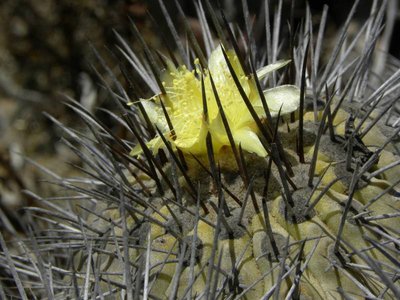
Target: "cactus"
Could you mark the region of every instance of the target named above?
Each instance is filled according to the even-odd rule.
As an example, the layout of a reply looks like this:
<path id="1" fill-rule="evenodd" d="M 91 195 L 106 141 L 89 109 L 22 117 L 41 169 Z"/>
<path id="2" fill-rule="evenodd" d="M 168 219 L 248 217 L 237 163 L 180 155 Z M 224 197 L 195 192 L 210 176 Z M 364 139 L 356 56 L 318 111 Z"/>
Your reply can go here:
<path id="1" fill-rule="evenodd" d="M 119 54 L 130 65 L 122 72 L 131 88 L 129 94 L 106 64 L 99 78 L 118 109 L 118 113 L 107 111 L 110 118 L 127 132 L 123 138 L 77 102 L 71 100 L 66 104 L 81 117 L 89 129 L 84 134 L 71 129 L 49 116 L 68 136 L 67 145 L 78 155 L 84 166 L 82 179 L 61 178 L 49 171 L 55 183 L 69 191 L 68 195 L 46 198 L 31 193 L 42 205 L 26 209 L 38 223 L 29 234 L 29 242 L 19 241 L 20 253 L 12 255 L 3 239 L 1 262 L 12 279 L 20 297 L 64 298 L 193 299 L 399 299 L 399 194 L 396 190 L 400 175 L 397 139 L 400 130 L 392 120 L 397 99 L 398 70 L 380 83 L 373 76 L 374 49 L 381 32 L 385 6 L 371 8 L 371 15 L 355 37 L 348 37 L 348 29 L 359 1 L 354 4 L 326 64 L 320 62 L 326 11 L 322 16 L 318 34 L 312 33 L 310 13 L 295 34 L 292 27 L 288 41 L 279 37 L 280 6 L 275 12 L 273 34 L 270 27 L 268 0 L 265 4 L 266 41 L 258 46 L 251 28 L 246 1 L 242 1 L 246 27 L 241 34 L 229 26 L 222 12 L 214 11 L 209 1 L 195 2 L 204 38 L 204 49 L 200 46 L 177 3 L 187 35 L 187 41 L 178 38 L 177 30 L 160 0 L 160 4 L 175 39 L 177 52 L 169 49 L 169 58 L 147 46 L 134 26 L 134 33 L 142 45 L 142 53 L 134 53 L 118 34 Z M 363 47 L 354 58 L 355 46 L 364 39 Z M 210 28 L 215 28 L 216 41 Z"/>

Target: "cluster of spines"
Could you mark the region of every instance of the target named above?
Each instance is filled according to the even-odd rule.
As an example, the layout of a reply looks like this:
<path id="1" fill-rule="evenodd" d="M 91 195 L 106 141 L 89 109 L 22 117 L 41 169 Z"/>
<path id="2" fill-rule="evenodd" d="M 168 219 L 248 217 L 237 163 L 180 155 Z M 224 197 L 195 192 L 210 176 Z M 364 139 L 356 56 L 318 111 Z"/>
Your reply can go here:
<path id="1" fill-rule="evenodd" d="M 216 189 L 218 204 L 204 202 L 200 194 L 201 185 L 190 176 L 185 158 L 179 151 L 175 152 L 159 130 L 150 121 L 139 100 L 134 106 L 127 105 L 140 97 L 135 92 L 141 84 L 132 80 L 127 68 L 121 66 L 121 72 L 132 87 L 130 96 L 102 59 L 106 78 L 99 74 L 105 88 L 119 109 L 119 114 L 103 110 L 108 116 L 127 131 L 144 150 L 141 158 L 130 157 L 131 142 L 121 138 L 83 106 L 72 100 L 65 103 L 80 117 L 90 131 L 84 134 L 68 128 L 50 116 L 51 120 L 65 131 L 68 138 L 65 142 L 78 156 L 85 167 L 75 166 L 86 175 L 84 179 L 61 178 L 52 172 L 43 170 L 54 179 L 54 183 L 76 194 L 63 197 L 44 198 L 27 191 L 28 195 L 37 200 L 41 207 L 26 208 L 27 213 L 37 223 L 30 223 L 29 240 L 18 242 L 22 254 L 15 256 L 10 253 L 4 240 L 0 239 L 3 252 L 0 262 L 10 273 L 20 296 L 25 299 L 37 293 L 34 289 L 42 289 L 49 299 L 65 293 L 86 299 L 91 295 L 105 297 L 100 291 L 100 282 L 106 282 L 110 288 L 109 295 L 121 290 L 130 298 L 150 297 L 150 274 L 149 257 L 152 253 L 150 237 L 130 236 L 127 220 L 128 215 L 135 219 L 138 229 L 144 222 L 163 227 L 181 243 L 178 266 L 183 267 L 186 248 L 191 250 L 189 268 L 194 270 L 196 231 L 191 245 L 187 245 L 180 232 L 153 216 L 150 211 L 167 221 L 171 216 L 180 228 L 184 227 L 172 207 L 191 215 L 197 225 L 200 220 L 215 229 L 205 294 L 205 299 L 214 299 L 224 291 L 218 289 L 220 257 L 216 257 L 219 233 L 223 229 L 230 234 L 234 233 L 227 219 L 232 215 L 225 198 L 229 195 L 241 209 L 237 222 L 239 226 L 250 198 L 255 211 L 263 214 L 267 234 L 270 240 L 275 258 L 281 262 L 281 275 L 274 289 L 265 295 L 279 299 L 279 285 L 292 271 L 296 274 L 289 296 L 298 297 L 300 279 L 311 257 L 304 259 L 303 248 L 306 241 L 301 241 L 296 261 L 290 266 L 285 266 L 289 243 L 283 249 L 278 249 L 269 221 L 267 197 L 272 166 L 276 166 L 283 189 L 282 195 L 287 208 L 294 207 L 292 193 L 298 188 L 292 178 L 294 171 L 285 154 L 278 130 L 281 121 L 272 119 L 261 88 L 266 82 L 259 82 L 256 75 L 256 67 L 275 61 L 278 55 L 279 33 L 282 11 L 282 0 L 274 14 L 274 25 L 271 33 L 268 0 L 264 4 L 265 18 L 267 55 L 261 58 L 255 41 L 246 0 L 242 1 L 246 30 L 238 37 L 249 41 L 245 56 L 240 49 L 234 33 L 223 14 L 218 15 L 207 0 L 195 3 L 202 29 L 207 55 L 214 47 L 213 34 L 205 17 L 207 12 L 220 42 L 227 48 L 233 48 L 246 74 L 253 76 L 267 116 L 267 123 L 258 117 L 242 89 L 225 52 L 223 52 L 232 77 L 260 132 L 261 140 L 269 155 L 265 175 L 265 186 L 260 204 L 252 187 L 254 179 L 250 176 L 242 149 L 235 144 L 218 97 L 218 91 L 212 86 L 239 173 L 247 190 L 244 200 L 234 194 L 223 181 L 220 167 L 213 152 L 211 135 L 207 136 L 207 165 L 195 157 L 200 168 L 209 175 Z M 324 95 L 326 100 L 319 123 L 307 183 L 311 190 L 304 215 L 308 216 L 322 197 L 340 178 L 326 186 L 315 200 L 311 202 L 322 177 L 315 184 L 315 172 L 321 136 L 327 131 L 332 142 L 337 142 L 333 126 L 333 120 L 344 103 L 366 94 L 374 47 L 381 32 L 385 6 L 376 7 L 358 35 L 345 47 L 347 32 L 359 1 L 356 1 L 345 23 L 323 72 L 319 72 L 319 59 L 321 55 L 324 28 L 327 17 L 327 7 L 323 12 L 317 39 L 313 42 L 311 15 L 308 8 L 305 22 L 296 35 L 292 16 L 290 24 L 289 51 L 293 61 L 288 73 L 280 77 L 274 74 L 269 82 L 273 85 L 285 80 L 293 81 L 301 87 L 301 98 L 298 116 L 299 127 L 297 149 L 300 163 L 304 163 L 303 118 L 307 90 L 312 94 L 314 117 L 318 121 L 317 100 Z M 396 167 L 396 163 L 368 175 L 368 171 L 383 149 L 399 135 L 400 127 L 396 129 L 363 165 L 357 162 L 354 168 L 352 152 L 356 139 L 364 137 L 398 98 L 391 99 L 372 124 L 361 132 L 362 125 L 385 97 L 385 91 L 397 86 L 400 77 L 397 71 L 361 103 L 369 109 L 356 116 L 362 120 L 348 135 L 344 145 L 347 150 L 346 169 L 352 172 L 349 194 L 341 219 L 339 233 L 342 231 L 351 207 L 352 197 L 362 176 L 368 180 L 389 168 Z M 163 55 L 150 49 L 132 22 L 133 33 L 142 46 L 144 61 L 132 51 L 122 37 L 116 34 L 120 44 L 117 49 L 153 93 L 165 93 L 158 71 L 165 66 Z M 182 60 L 189 67 L 193 58 L 199 58 L 201 66 L 207 66 L 206 57 L 198 43 L 177 0 L 176 5 L 187 35 L 187 46 L 181 39 L 162 1 L 159 1 L 179 53 L 177 58 L 172 49 L 168 49 L 172 61 L 178 65 Z M 94 257 L 100 253 L 115 256 L 125 267 L 120 271 L 123 281 L 111 280 L 98 268 Z M 400 297 L 395 278 L 389 278 L 375 261 L 362 249 L 354 249 L 350 243 L 345 245 L 363 259 L 393 294 Z M 97 202 L 104 203 L 106 207 L 112 207 L 119 212 L 120 223 L 89 208 Z M 165 143 L 165 151 L 156 155 L 146 146 L 146 139 L 158 133 Z M 358 58 L 349 62 L 349 55 L 365 31 L 367 38 L 364 50 Z M 74 270 L 73 254 L 79 248 L 88 262 L 86 270 Z M 358 216 L 367 226 L 399 247 L 399 238 L 388 235 L 382 228 L 372 228 L 368 223 L 371 217 Z M 386 245 L 368 238 L 372 245 L 398 267 L 398 260 L 387 250 Z M 109 224 L 107 233 L 90 224 L 85 218 L 85 214 Z M 244 295 L 246 290 L 237 291 L 237 270 L 233 268 L 229 283 L 236 296 Z M 157 196 L 168 209 L 170 215 L 166 215 L 150 200 Z M 174 276 L 171 297 L 177 296 L 179 276 Z M 339 258 L 342 240 L 340 234 L 336 238 L 334 249 Z M 130 249 L 136 249 L 140 254 L 135 262 L 130 260 Z M 215 223 L 204 217 L 211 211 L 218 216 Z M 68 247 L 61 257 L 54 255 L 61 245 Z M 207 103 L 203 96 L 203 117 L 207 120 Z M 189 208 L 185 206 L 185 195 L 189 196 L 193 205 Z M 154 182 L 155 188 L 147 186 L 149 179 L 143 180 L 143 174 Z M 105 249 L 106 243 L 114 243 L 115 251 Z M 344 87 L 342 77 L 350 71 L 350 75 Z M 164 168 L 167 161 L 170 165 L 172 177 Z M 390 192 L 397 186 L 398 181 L 384 191 Z M 116 236 L 114 228 L 121 229 L 122 236 Z M 60 201 L 66 202 L 71 210 L 66 210 Z M 185 189 L 178 179 L 179 175 L 183 177 Z M 80 214 L 76 213 L 73 205 L 80 207 Z M 44 222 L 47 228 L 42 231 L 40 222 Z M 396 217 L 398 213 L 380 218 Z M 312 69 L 307 72 L 307 60 Z M 163 109 L 165 116 L 169 120 L 167 110 Z M 365 287 L 366 296 L 372 294 Z M 134 186 L 128 177 L 134 177 Z M 186 295 L 192 295 L 189 287 Z M 243 58 L 249 56 L 249 63 Z M 240 258 L 233 265 L 240 264 Z M 172 123 L 168 122 L 172 133 Z"/>

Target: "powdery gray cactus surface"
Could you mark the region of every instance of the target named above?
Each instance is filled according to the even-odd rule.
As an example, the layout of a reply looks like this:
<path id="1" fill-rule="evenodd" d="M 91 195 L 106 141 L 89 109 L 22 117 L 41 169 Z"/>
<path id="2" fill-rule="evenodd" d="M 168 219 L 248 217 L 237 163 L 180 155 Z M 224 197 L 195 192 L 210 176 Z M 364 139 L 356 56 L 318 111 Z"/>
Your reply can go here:
<path id="1" fill-rule="evenodd" d="M 203 37 L 203 46 L 199 45 L 188 24 L 183 21 L 186 40 L 179 38 L 178 29 L 170 22 L 170 28 L 177 47 L 168 54 L 172 63 L 192 69 L 196 57 L 206 69 L 207 59 L 219 44 L 235 53 L 243 71 L 254 84 L 262 99 L 262 90 L 289 83 L 300 88 L 300 108 L 290 115 L 270 118 L 266 107 L 265 117 L 254 113 L 254 128 L 268 155 L 263 157 L 245 151 L 233 140 L 228 122 L 220 126 L 231 142 L 215 153 L 210 133 L 206 137 L 207 152 L 195 156 L 173 148 L 173 141 L 164 138 L 159 151 L 149 149 L 146 143 L 161 132 L 151 121 L 140 101 L 164 91 L 162 71 L 168 65 L 165 56 L 143 43 L 141 51 L 133 52 L 121 37 L 117 55 L 127 64 L 120 69 L 131 89 L 125 90 L 112 69 L 104 65 L 98 76 L 118 112 L 104 111 L 112 122 L 124 129 L 123 135 L 115 131 L 76 101 L 68 101 L 67 106 L 81 117 L 88 129 L 82 132 L 71 129 L 49 116 L 65 133 L 65 144 L 80 158 L 82 177 L 62 178 L 52 171 L 43 169 L 53 183 L 60 187 L 60 195 L 45 198 L 28 191 L 29 196 L 40 202 L 41 206 L 25 208 L 31 222 L 26 229 L 27 237 L 5 242 L 1 234 L 2 297 L 63 299 L 70 298 L 186 299 L 190 298 L 217 299 L 361 299 L 400 299 L 399 270 L 399 162 L 397 114 L 399 71 L 376 74 L 373 67 L 375 49 L 380 40 L 386 8 L 376 2 L 367 21 L 353 37 L 348 31 L 359 1 L 354 4 L 332 49 L 325 49 L 323 36 L 326 13 L 322 15 L 320 26 L 313 27 L 310 13 L 298 27 L 281 19 L 282 6 L 270 7 L 266 1 L 256 19 L 262 21 L 262 40 L 249 14 L 246 1 L 241 2 L 245 19 L 243 32 L 234 26 L 229 27 L 220 11 L 213 9 L 208 1 L 195 2 Z M 290 58 L 292 63 L 261 81 L 255 75 L 257 70 L 282 58 Z M 231 88 L 242 90 L 236 72 L 229 68 L 234 83 Z M 140 155 L 131 156 L 130 151 L 140 143 L 142 150 Z M 252 112 L 246 93 L 241 94 L 248 110 Z M 160 0 L 161 9 L 167 21 L 171 19 Z M 141 41 L 140 33 L 133 27 L 134 36 Z M 326 63 L 319 62 L 322 55 L 330 57 Z M 169 119 L 168 107 L 163 109 L 165 118 Z M 225 55 L 228 67 L 233 62 Z M 207 74 L 198 74 L 199 81 Z M 283 30 L 289 23 L 291 31 Z M 207 113 L 204 99 L 204 118 Z M 141 90 L 152 90 L 149 95 Z"/>

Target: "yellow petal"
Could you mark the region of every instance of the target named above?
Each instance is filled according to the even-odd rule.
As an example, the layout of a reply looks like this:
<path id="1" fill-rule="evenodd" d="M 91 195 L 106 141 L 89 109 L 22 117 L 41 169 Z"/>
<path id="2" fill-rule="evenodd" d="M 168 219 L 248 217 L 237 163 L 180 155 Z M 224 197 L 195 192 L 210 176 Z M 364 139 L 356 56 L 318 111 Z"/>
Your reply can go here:
<path id="1" fill-rule="evenodd" d="M 265 77 L 270 73 L 281 68 L 282 68 L 291 62 L 291 60 L 280 60 L 276 62 L 263 67 L 261 69 L 257 70 L 257 76 L 259 79 L 263 79 Z"/>
<path id="2" fill-rule="evenodd" d="M 173 142 L 177 148 L 178 148 L 184 152 L 194 154 L 202 154 L 207 153 L 206 142 L 206 138 L 208 131 L 208 127 L 204 120 L 202 123 L 200 130 L 194 131 L 192 136 L 182 137 L 178 136 L 177 134 L 177 139 Z"/>
<path id="3" fill-rule="evenodd" d="M 296 86 L 290 85 L 285 85 L 277 87 L 264 91 L 264 95 L 268 106 L 272 116 L 277 116 L 280 109 L 281 109 L 281 115 L 287 114 L 297 110 L 300 104 L 300 90 Z M 258 103 L 254 105 L 262 108 L 261 99 Z"/>
<path id="4" fill-rule="evenodd" d="M 213 148 L 215 152 L 218 152 L 222 147 L 226 145 L 230 145 L 229 141 L 220 113 L 218 112 L 216 117 L 212 120 L 209 126 L 209 130 L 212 138 Z"/>
<path id="5" fill-rule="evenodd" d="M 254 119 L 248 110 L 241 96 L 229 70 L 222 46 L 218 46 L 210 55 L 208 69 L 202 70 L 200 64 L 195 61 L 195 71 L 188 70 L 186 66 L 175 67 L 172 62 L 167 61 L 166 69 L 162 77 L 166 92 L 164 95 L 157 95 L 141 102 L 151 122 L 161 130 L 162 134 L 166 136 L 174 149 L 179 148 L 184 152 L 203 156 L 207 152 L 206 143 L 206 136 L 209 131 L 212 138 L 214 151 L 218 152 L 224 146 L 230 146 L 229 140 L 216 101 L 212 87 L 209 74 L 213 76 L 214 83 L 236 145 L 241 144 L 244 150 L 263 156 L 267 155 L 257 135 L 257 130 Z M 299 91 L 296 87 L 287 85 L 264 91 L 265 97 L 271 111 L 272 116 L 276 116 L 282 106 L 282 115 L 296 110 L 299 104 Z M 246 75 L 235 52 L 231 50 L 225 50 L 226 55 L 246 95 L 250 100 L 260 118 L 265 115 L 255 84 L 254 78 Z M 263 67 L 256 73 L 262 79 L 269 73 L 287 65 L 290 61 L 279 61 L 271 65 Z M 201 82 L 198 75 L 203 71 L 206 98 L 208 110 L 209 124 L 204 123 L 201 87 Z M 155 154 L 163 145 L 161 138 L 157 136 L 146 144 Z M 176 140 L 171 140 L 169 127 L 161 105 L 161 100 L 165 106 L 175 132 Z M 143 151 L 139 145 L 132 150 L 131 155 L 138 155 Z"/>
<path id="6" fill-rule="evenodd" d="M 161 107 L 160 106 L 155 104 L 151 99 L 146 99 L 141 101 L 144 109 L 146 112 L 151 122 L 155 124 L 160 130 L 164 132 L 164 131 L 168 130 L 168 125 Z"/>
<path id="7" fill-rule="evenodd" d="M 243 128 L 234 132 L 233 133 L 233 137 L 235 141 L 235 144 L 239 145 L 240 144 L 243 150 L 246 150 L 247 152 L 254 153 L 262 157 L 268 156 L 267 155 L 267 153 L 265 149 L 260 141 L 258 137 L 250 128 L 246 127 Z"/>
<path id="8" fill-rule="evenodd" d="M 218 91 L 225 88 L 227 84 L 233 90 L 237 89 L 230 72 L 226 61 L 222 51 L 222 47 L 218 46 L 210 55 L 208 68 L 212 76 Z M 249 87 L 248 80 L 239 62 L 238 58 L 232 50 L 227 50 L 226 54 L 233 69 L 242 87 L 247 95 L 249 92 Z"/>
<path id="9" fill-rule="evenodd" d="M 157 153 L 157 152 L 164 144 L 161 138 L 162 137 L 157 137 L 146 143 L 146 144 L 149 149 L 152 150 L 153 154 Z M 131 150 L 130 155 L 131 156 L 137 156 L 141 154 L 142 154 L 143 150 L 140 144 L 138 144 Z"/>

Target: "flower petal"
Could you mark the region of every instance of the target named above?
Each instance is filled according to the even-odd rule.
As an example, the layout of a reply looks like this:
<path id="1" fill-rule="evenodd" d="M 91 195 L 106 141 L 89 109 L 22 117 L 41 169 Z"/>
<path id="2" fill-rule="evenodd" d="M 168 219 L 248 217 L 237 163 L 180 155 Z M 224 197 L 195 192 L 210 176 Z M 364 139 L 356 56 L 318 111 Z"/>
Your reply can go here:
<path id="1" fill-rule="evenodd" d="M 282 68 L 291 62 L 291 60 L 280 60 L 276 62 L 263 67 L 257 71 L 257 77 L 260 79 L 262 79 L 270 73 L 281 68 Z"/>
<path id="2" fill-rule="evenodd" d="M 159 136 L 154 138 L 153 139 L 146 143 L 147 147 L 154 153 L 152 154 L 156 154 L 159 149 L 164 145 L 163 140 Z M 137 156 L 141 154 L 142 154 L 143 150 L 140 144 L 138 144 L 131 150 L 130 155 L 131 156 Z"/>
<path id="3" fill-rule="evenodd" d="M 287 114 L 297 110 L 300 104 L 300 90 L 296 86 L 290 85 L 285 85 L 269 89 L 264 91 L 264 95 L 268 106 L 271 113 L 272 117 L 277 116 L 280 109 L 281 109 L 281 115 Z M 259 100 L 259 103 L 255 104 L 257 111 L 261 111 L 262 105 L 261 100 Z"/>
<path id="4" fill-rule="evenodd" d="M 148 116 L 151 122 L 155 124 L 162 132 L 164 132 L 168 130 L 168 125 L 166 119 L 162 110 L 161 106 L 156 104 L 150 99 L 143 99 L 145 100 L 141 100 L 142 105 Z"/>
<path id="5" fill-rule="evenodd" d="M 183 137 L 183 138 L 178 135 L 176 140 L 174 141 L 173 142 L 177 148 L 181 150 L 186 153 L 197 154 L 203 154 L 207 152 L 206 147 L 206 138 L 208 131 L 208 126 L 203 119 L 202 123 L 201 128 L 195 132 L 193 132 L 192 136 Z"/>
<path id="6" fill-rule="evenodd" d="M 208 67 L 218 91 L 222 89 L 226 89 L 227 84 L 232 90 L 236 90 L 232 76 L 230 72 L 222 50 L 222 46 L 220 45 L 211 53 L 208 64 Z M 225 52 L 234 71 L 236 75 L 239 80 L 242 87 L 246 93 L 249 93 L 249 86 L 248 79 L 242 68 L 238 58 L 235 53 L 231 50 L 226 50 Z"/>
<path id="7" fill-rule="evenodd" d="M 226 145 L 229 145 L 229 140 L 222 119 L 220 112 L 218 112 L 216 116 L 211 122 L 209 128 L 210 132 L 212 136 L 213 147 L 216 152 L 217 152 L 221 149 L 220 148 Z"/>
<path id="8" fill-rule="evenodd" d="M 258 137 L 255 133 L 254 131 L 247 127 L 245 127 L 238 130 L 237 130 L 233 133 L 233 137 L 237 145 L 241 145 L 242 149 L 248 151 L 246 152 L 254 153 L 262 157 L 268 156 L 267 155 L 267 153 L 265 149 L 261 143 Z"/>
<path id="9" fill-rule="evenodd" d="M 217 89 L 219 98 L 236 145 L 241 145 L 244 150 L 265 157 L 267 153 L 256 134 L 258 130 L 254 120 L 243 101 L 242 97 L 237 88 L 224 56 L 223 49 L 220 44 L 211 54 L 209 59 L 208 70 L 201 67 L 199 63 L 195 61 L 195 70 L 188 70 L 186 66 L 175 67 L 172 62 L 168 61 L 162 77 L 166 93 L 162 95 L 156 95 L 149 99 L 142 99 L 143 106 L 151 122 L 160 129 L 162 133 L 171 143 L 173 150 L 180 149 L 184 152 L 202 156 L 207 153 L 206 140 L 207 133 L 210 132 L 212 138 L 214 151 L 219 152 L 223 146 L 231 146 L 224 126 L 211 83 L 210 73 Z M 299 105 L 300 92 L 298 88 L 290 85 L 286 85 L 263 91 L 272 116 L 276 116 L 281 108 L 282 115 L 295 111 Z M 246 75 L 235 52 L 231 50 L 225 50 L 226 55 L 246 95 L 249 99 L 259 117 L 266 116 L 253 77 Z M 257 76 L 261 79 L 270 73 L 287 65 L 290 61 L 286 60 L 277 62 L 271 65 L 266 66 L 257 71 Z M 203 106 L 200 74 L 204 79 L 204 84 L 208 113 L 209 124 L 203 118 Z M 164 146 L 161 138 L 157 136 L 146 144 L 154 153 Z M 165 106 L 175 132 L 175 140 L 173 140 L 161 105 L 161 101 Z M 131 155 L 139 155 L 142 151 L 140 145 L 133 148 Z"/>

